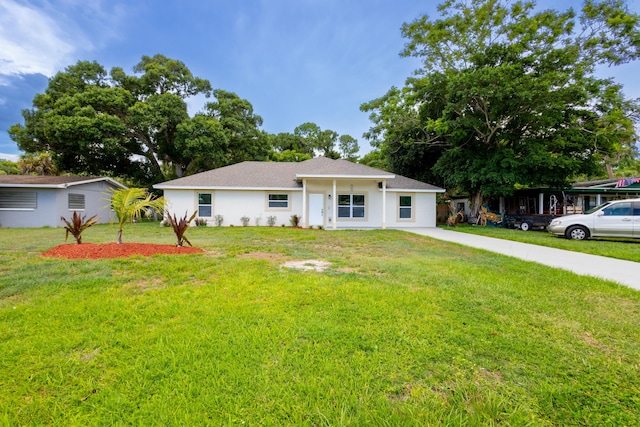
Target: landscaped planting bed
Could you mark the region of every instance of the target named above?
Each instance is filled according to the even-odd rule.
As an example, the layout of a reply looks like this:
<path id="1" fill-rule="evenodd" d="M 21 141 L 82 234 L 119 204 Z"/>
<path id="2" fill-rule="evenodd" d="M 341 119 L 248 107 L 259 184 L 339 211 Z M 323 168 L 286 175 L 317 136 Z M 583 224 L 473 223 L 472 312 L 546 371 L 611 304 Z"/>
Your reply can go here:
<path id="1" fill-rule="evenodd" d="M 82 244 L 67 244 L 59 245 L 43 253 L 42 256 L 70 259 L 93 259 L 116 258 L 130 257 L 135 255 L 146 256 L 161 254 L 191 254 L 204 252 L 202 249 L 187 246 L 165 245 L 145 243 L 105 243 L 101 244 L 87 243 Z"/>

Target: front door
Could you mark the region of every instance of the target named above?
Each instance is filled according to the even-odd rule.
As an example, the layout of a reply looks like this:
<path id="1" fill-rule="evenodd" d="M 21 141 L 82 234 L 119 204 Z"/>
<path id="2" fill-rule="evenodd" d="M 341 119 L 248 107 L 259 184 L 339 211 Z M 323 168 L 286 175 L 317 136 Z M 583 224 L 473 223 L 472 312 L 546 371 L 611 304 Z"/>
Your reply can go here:
<path id="1" fill-rule="evenodd" d="M 320 193 L 311 193 L 308 195 L 309 199 L 309 221 L 308 226 L 324 226 L 324 195 Z"/>

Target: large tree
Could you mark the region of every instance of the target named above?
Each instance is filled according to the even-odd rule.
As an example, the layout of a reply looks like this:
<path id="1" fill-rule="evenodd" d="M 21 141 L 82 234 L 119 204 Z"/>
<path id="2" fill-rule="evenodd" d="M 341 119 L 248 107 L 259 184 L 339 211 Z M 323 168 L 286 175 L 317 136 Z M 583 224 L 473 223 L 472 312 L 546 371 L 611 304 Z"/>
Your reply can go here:
<path id="1" fill-rule="evenodd" d="M 240 162 L 248 160 L 266 160 L 270 151 L 269 139 L 264 131 L 259 129 L 263 122 L 262 118 L 254 113 L 253 107 L 249 101 L 242 99 L 233 93 L 222 90 L 214 90 L 215 101 L 207 104 L 205 108 L 207 116 L 219 122 L 225 135 L 228 146 L 225 152 L 224 157 L 216 167 Z"/>
<path id="2" fill-rule="evenodd" d="M 217 101 L 209 105 L 208 111 L 192 117 L 188 115 L 186 99 L 198 95 L 210 96 L 212 92 L 209 81 L 194 76 L 182 62 L 160 55 L 146 56 L 135 66 L 133 75 L 128 75 L 120 67 L 113 68 L 109 74 L 96 62 L 81 61 L 54 76 L 43 94 L 35 95 L 32 109 L 23 111 L 24 123 L 12 126 L 9 134 L 26 153 L 51 152 L 59 171 L 124 177 L 145 185 L 224 165 L 249 158 L 263 158 L 265 150 L 260 131 L 261 119 L 253 114 L 251 104 L 235 95 L 222 91 L 214 91 Z"/>
<path id="3" fill-rule="evenodd" d="M 340 158 L 340 154 L 336 151 L 335 147 L 339 137 L 338 133 L 329 129 L 322 130 L 317 124 L 311 122 L 307 122 L 300 125 L 294 129 L 294 135 L 300 138 L 303 144 L 303 152 L 314 155 L 318 154 L 326 157 L 336 159 Z"/>
<path id="4" fill-rule="evenodd" d="M 484 197 L 510 195 L 516 185 L 564 185 L 574 174 L 591 173 L 616 151 L 616 143 L 635 143 L 635 132 L 628 120 L 631 104 L 623 98 L 621 88 L 611 80 L 596 77 L 596 67 L 604 64 L 615 65 L 636 59 L 640 52 L 640 35 L 637 15 L 630 14 L 623 1 L 611 0 L 600 2 L 587 0 L 579 16 L 573 11 L 537 10 L 535 1 L 479 0 L 448 0 L 438 7 L 441 17 L 432 21 L 427 15 L 402 26 L 402 34 L 408 40 L 402 55 L 420 57 L 423 66 L 402 90 L 393 88 L 383 97 L 363 105 L 362 110 L 371 112 L 373 125 L 366 136 L 388 156 L 391 168 L 421 179 L 436 174 L 445 185 L 468 191 L 473 197 L 473 211 L 477 211 Z"/>

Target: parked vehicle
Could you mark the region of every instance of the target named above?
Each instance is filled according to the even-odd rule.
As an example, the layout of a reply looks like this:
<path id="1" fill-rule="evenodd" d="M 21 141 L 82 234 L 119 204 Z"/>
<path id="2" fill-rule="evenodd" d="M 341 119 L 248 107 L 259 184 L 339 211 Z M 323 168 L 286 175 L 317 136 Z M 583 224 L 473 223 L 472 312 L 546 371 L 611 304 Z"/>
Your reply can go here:
<path id="1" fill-rule="evenodd" d="M 575 214 L 560 217 L 552 220 L 547 229 L 552 234 L 575 240 L 582 240 L 594 237 L 640 238 L 640 198 L 610 201 L 587 211 L 583 214 Z"/>
<path id="2" fill-rule="evenodd" d="M 505 221 L 504 219 L 505 228 L 518 229 L 523 231 L 536 230 L 544 230 L 554 218 L 558 218 L 558 215 L 536 214 L 504 214 Z"/>

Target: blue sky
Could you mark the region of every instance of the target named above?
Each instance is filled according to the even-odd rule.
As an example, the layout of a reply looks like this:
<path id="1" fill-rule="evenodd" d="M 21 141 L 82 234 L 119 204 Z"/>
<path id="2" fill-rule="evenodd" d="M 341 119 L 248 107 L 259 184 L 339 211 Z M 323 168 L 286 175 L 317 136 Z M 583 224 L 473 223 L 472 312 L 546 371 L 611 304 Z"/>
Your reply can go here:
<path id="1" fill-rule="evenodd" d="M 209 80 L 213 87 L 233 92 L 252 103 L 255 112 L 264 119 L 263 129 L 270 133 L 291 132 L 301 123 L 314 122 L 322 128 L 353 136 L 359 141 L 362 154 L 370 150 L 369 143 L 361 137 L 370 125 L 367 115 L 359 110 L 361 104 L 383 95 L 392 86 L 402 86 L 405 80 L 419 65 L 415 59 L 399 57 L 404 41 L 400 34 L 401 23 L 412 21 L 424 13 L 435 17 L 437 1 L 393 0 L 187 0 L 0 0 L 0 159 L 20 153 L 6 131 L 10 125 L 21 122 L 20 110 L 30 107 L 35 94 L 44 91 L 49 77 L 80 60 L 94 60 L 106 67 L 120 66 L 130 74 L 143 55 L 162 54 L 182 61 L 195 75 Z M 627 96 L 640 97 L 640 64 L 631 64 L 620 68 L 603 70 L 603 75 L 612 76 L 625 85 Z M 581 5 L 578 0 L 541 0 L 537 3 L 546 9 L 562 2 L 562 8 Z M 189 99 L 190 113 L 195 113 L 203 106 L 205 98 Z M 632 10 L 640 13 L 640 0 L 632 0 L 627 2 Z"/>

